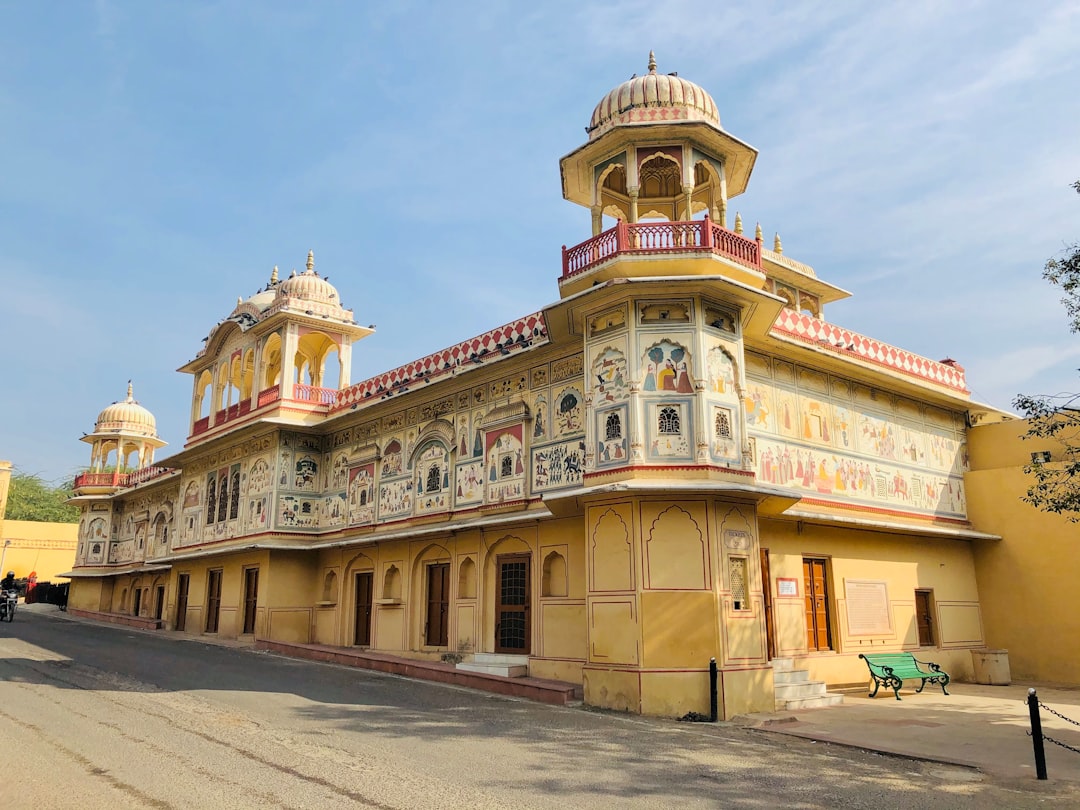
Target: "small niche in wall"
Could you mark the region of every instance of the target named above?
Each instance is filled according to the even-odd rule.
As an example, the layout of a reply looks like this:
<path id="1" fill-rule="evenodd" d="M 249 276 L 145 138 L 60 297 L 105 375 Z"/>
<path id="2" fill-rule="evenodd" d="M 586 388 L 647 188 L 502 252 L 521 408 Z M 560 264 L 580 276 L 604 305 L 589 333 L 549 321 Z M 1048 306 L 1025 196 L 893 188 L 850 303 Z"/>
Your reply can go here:
<path id="1" fill-rule="evenodd" d="M 558 551 L 553 551 L 544 558 L 541 592 L 542 597 L 565 597 L 568 593 L 565 558 Z"/>
<path id="2" fill-rule="evenodd" d="M 475 564 L 471 558 L 464 558 L 459 565 L 458 594 L 458 599 L 474 599 L 476 596 L 476 568 Z"/>
<path id="3" fill-rule="evenodd" d="M 384 578 L 382 598 L 389 600 L 400 600 L 401 596 L 401 575 L 399 569 L 394 565 L 390 565 L 385 573 Z"/>
<path id="4" fill-rule="evenodd" d="M 685 323 L 690 321 L 690 306 L 688 302 L 655 302 L 641 305 L 639 317 L 642 324 L 651 324 L 669 322 L 681 322 Z"/>
<path id="5" fill-rule="evenodd" d="M 337 576 L 335 571 L 331 570 L 325 574 L 323 585 L 321 604 L 328 605 L 335 604 L 338 600 L 338 589 Z"/>

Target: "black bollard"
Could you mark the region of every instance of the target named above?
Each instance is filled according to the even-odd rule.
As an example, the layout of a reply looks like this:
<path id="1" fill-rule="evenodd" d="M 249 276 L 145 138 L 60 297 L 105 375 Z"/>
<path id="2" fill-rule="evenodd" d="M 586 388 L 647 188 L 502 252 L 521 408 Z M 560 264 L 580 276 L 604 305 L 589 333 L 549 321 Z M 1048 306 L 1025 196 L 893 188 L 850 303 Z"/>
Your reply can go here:
<path id="1" fill-rule="evenodd" d="M 710 721 L 714 723 L 718 721 L 718 672 L 715 658 L 711 658 L 709 670 L 710 674 Z"/>
<path id="2" fill-rule="evenodd" d="M 1041 729 L 1041 721 L 1037 696 L 1035 688 L 1029 688 L 1027 703 L 1029 708 L 1034 755 L 1038 780 L 1047 780 L 1047 773 L 1043 737 Z"/>

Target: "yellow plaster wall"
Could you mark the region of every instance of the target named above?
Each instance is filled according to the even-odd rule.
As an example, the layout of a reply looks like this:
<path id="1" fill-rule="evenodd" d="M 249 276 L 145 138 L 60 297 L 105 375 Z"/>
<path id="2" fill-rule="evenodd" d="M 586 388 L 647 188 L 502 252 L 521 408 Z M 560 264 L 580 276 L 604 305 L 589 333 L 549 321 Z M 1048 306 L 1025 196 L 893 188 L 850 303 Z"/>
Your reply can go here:
<path id="1" fill-rule="evenodd" d="M 14 570 L 16 578 L 25 578 L 35 571 L 39 582 L 50 581 L 57 584 L 62 581 L 57 575 L 71 570 L 75 562 L 78 531 L 78 524 L 7 520 L 0 520 L 0 544 L 10 541 L 4 554 L 2 575 Z"/>
<path id="2" fill-rule="evenodd" d="M 969 432 L 972 468 L 966 477 L 970 516 L 977 529 L 1000 536 L 1002 540 L 977 541 L 974 554 L 976 570 L 983 599 L 983 616 L 988 647 L 1008 650 L 1011 673 L 1014 678 L 1080 684 L 1080 613 L 1076 609 L 1076 574 L 1080 560 L 1080 526 L 1059 515 L 1043 512 L 1021 501 L 1031 483 L 1021 468 L 1030 463 L 1032 451 L 1049 450 L 1059 459 L 1061 447 L 1045 440 L 1023 440 L 1019 437 L 1027 430 L 1027 421 L 1017 420 L 976 427 Z"/>
<path id="3" fill-rule="evenodd" d="M 857 657 L 860 652 L 898 651 L 902 649 L 925 650 L 925 659 L 951 663 L 951 675 L 961 680 L 972 676 L 970 649 L 983 647 L 982 613 L 972 548 L 970 542 L 764 519 L 761 545 L 769 551 L 777 656 L 796 658 L 797 666 L 810 669 L 810 677 L 832 684 L 862 683 L 866 675 L 866 665 Z M 807 652 L 803 557 L 827 558 L 833 651 Z M 865 635 L 853 635 L 848 628 L 845 579 L 884 581 L 886 587 L 892 628 Z M 916 589 L 933 590 L 935 648 L 918 648 L 913 596 Z M 798 597 L 778 597 L 776 579 L 793 577 L 798 583 Z"/>

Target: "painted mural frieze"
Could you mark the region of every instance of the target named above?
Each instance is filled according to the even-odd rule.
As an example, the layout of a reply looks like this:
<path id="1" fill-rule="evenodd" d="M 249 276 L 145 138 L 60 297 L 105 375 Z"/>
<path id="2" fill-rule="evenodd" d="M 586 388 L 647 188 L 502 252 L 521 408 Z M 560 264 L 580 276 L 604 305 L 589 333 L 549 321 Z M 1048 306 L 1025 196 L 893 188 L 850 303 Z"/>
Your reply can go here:
<path id="1" fill-rule="evenodd" d="M 576 355 L 551 362 L 551 375 L 550 382 L 555 383 L 561 382 L 582 375 L 584 368 L 582 355 Z"/>

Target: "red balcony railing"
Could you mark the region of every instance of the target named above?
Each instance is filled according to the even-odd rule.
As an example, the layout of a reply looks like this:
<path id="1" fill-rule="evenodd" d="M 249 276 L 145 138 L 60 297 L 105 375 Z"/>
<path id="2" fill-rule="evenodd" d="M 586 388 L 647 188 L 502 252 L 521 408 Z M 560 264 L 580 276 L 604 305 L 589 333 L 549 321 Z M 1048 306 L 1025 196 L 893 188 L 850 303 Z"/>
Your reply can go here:
<path id="1" fill-rule="evenodd" d="M 257 407 L 261 408 L 265 405 L 280 399 L 280 385 L 275 385 L 271 387 L 260 391 L 257 400 Z"/>
<path id="2" fill-rule="evenodd" d="M 620 254 L 648 254 L 682 252 L 705 252 L 720 255 L 756 270 L 762 270 L 761 246 L 759 242 L 728 230 L 707 219 L 687 221 L 637 223 L 631 224 L 620 221 L 615 227 L 571 248 L 563 247 L 563 280 L 582 273 Z"/>
<path id="3" fill-rule="evenodd" d="M 81 473 L 75 477 L 73 487 L 77 489 L 84 487 L 130 487 L 153 479 L 173 471 L 169 468 L 159 467 L 149 467 L 131 472 L 114 472 Z"/>
<path id="4" fill-rule="evenodd" d="M 293 387 L 293 399 L 295 400 L 326 405 L 332 405 L 336 401 L 338 393 L 338 389 L 316 387 L 297 383 Z"/>

